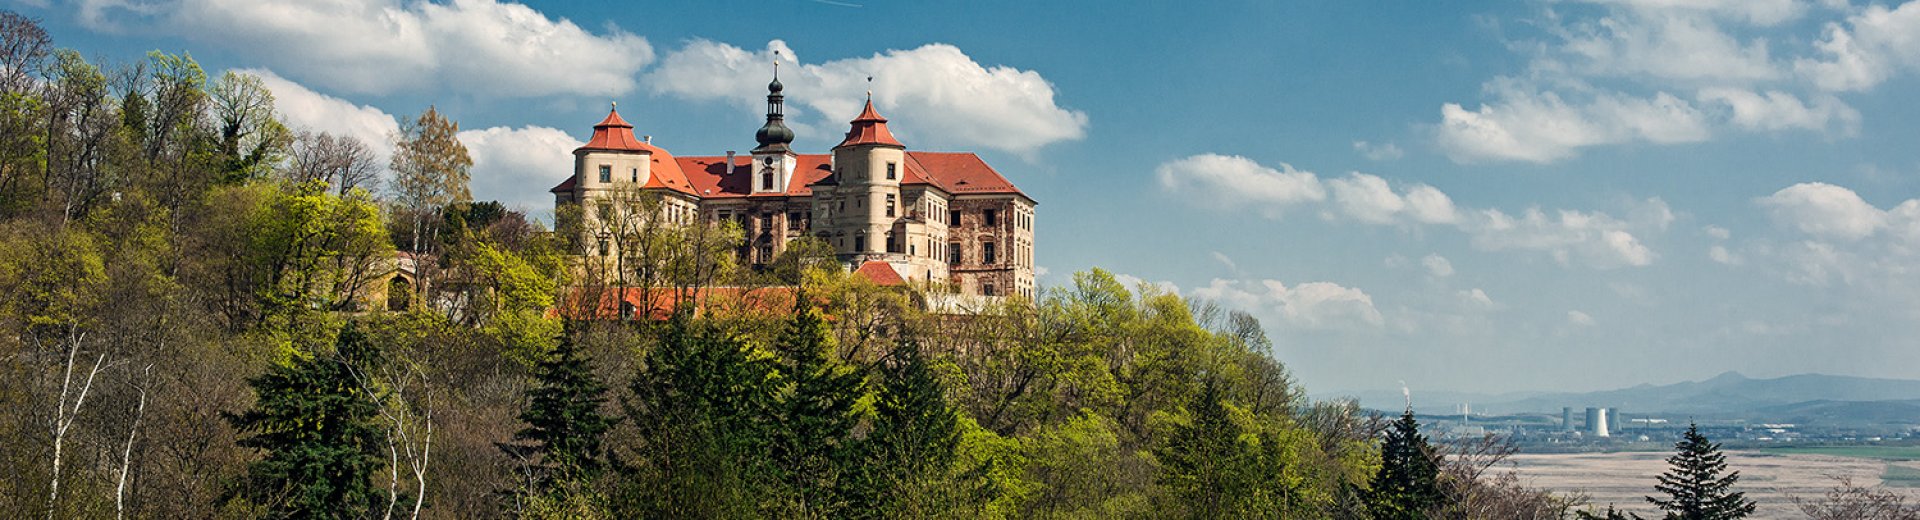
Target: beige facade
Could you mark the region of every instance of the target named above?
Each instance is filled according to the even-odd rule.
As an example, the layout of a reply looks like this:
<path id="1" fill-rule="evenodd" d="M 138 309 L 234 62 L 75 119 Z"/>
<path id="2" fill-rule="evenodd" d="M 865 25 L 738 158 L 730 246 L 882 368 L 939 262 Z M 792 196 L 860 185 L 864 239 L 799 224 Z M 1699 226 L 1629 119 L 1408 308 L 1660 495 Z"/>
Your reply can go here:
<path id="1" fill-rule="evenodd" d="M 645 140 L 634 140 L 631 127 L 614 112 L 596 127 L 593 139 L 576 151 L 572 177 L 553 189 L 557 205 L 579 205 L 589 254 L 619 255 L 600 237 L 626 204 L 615 204 L 635 193 L 660 195 L 667 221 L 737 222 L 747 236 L 739 254 L 751 265 L 770 264 L 794 240 L 813 235 L 831 246 L 849 269 L 882 262 L 908 282 L 950 287 L 962 295 L 1032 297 L 1034 289 L 1034 220 L 1036 203 L 972 153 L 914 152 L 896 140 L 870 102 L 852 123 L 845 139 L 828 154 L 797 154 L 791 150 L 792 132 L 783 125 L 781 85 L 776 81 L 770 86 L 768 122 L 756 135 L 759 146 L 750 154 L 728 153 L 724 156 L 675 157 Z"/>

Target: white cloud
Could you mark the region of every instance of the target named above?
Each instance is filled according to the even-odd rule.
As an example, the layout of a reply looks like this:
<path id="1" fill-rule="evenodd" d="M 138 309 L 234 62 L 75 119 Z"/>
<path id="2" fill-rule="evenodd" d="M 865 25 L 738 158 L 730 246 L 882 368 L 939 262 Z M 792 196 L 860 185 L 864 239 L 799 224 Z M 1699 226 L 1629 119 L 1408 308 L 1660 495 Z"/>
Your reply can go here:
<path id="1" fill-rule="evenodd" d="M 359 105 L 343 99 L 316 92 L 302 85 L 281 77 L 269 70 L 257 69 L 235 69 L 235 73 L 259 77 L 274 96 L 276 110 L 283 120 L 291 127 L 358 139 L 375 151 L 383 168 L 393 149 L 393 139 L 400 129 L 395 117 L 374 107 Z"/>
<path id="2" fill-rule="evenodd" d="M 1570 310 L 1566 313 L 1568 323 L 1577 326 L 1591 326 L 1595 324 L 1595 319 L 1587 313 L 1577 310 Z"/>
<path id="3" fill-rule="evenodd" d="M 1353 142 L 1353 148 L 1367 159 L 1375 161 L 1388 161 L 1400 159 L 1404 154 L 1403 150 L 1395 144 L 1391 142 L 1376 144 L 1362 140 Z"/>
<path id="4" fill-rule="evenodd" d="M 1731 238 L 1731 231 L 1723 227 L 1712 225 L 1708 225 L 1703 228 L 1704 232 L 1708 234 L 1709 236 L 1719 240 L 1725 240 Z"/>
<path id="5" fill-rule="evenodd" d="M 1556 50 L 1584 74 L 1645 79 L 1650 78 L 1688 82 L 1747 82 L 1774 79 L 1784 74 L 1772 61 L 1766 41 L 1757 39 L 1743 43 L 1726 32 L 1715 18 L 1687 10 L 1659 9 L 1640 9 L 1614 13 L 1594 21 L 1576 23 L 1562 31 L 1560 46 Z"/>
<path id="6" fill-rule="evenodd" d="M 1777 222 L 1817 237 L 1847 240 L 1856 240 L 1869 236 L 1886 224 L 1888 214 L 1866 202 L 1850 189 L 1818 182 L 1809 182 L 1784 188 L 1769 196 L 1760 198 L 1756 202 L 1768 211 Z"/>
<path id="7" fill-rule="evenodd" d="M 1517 218 L 1495 209 L 1483 210 L 1475 214 L 1475 218 L 1463 226 L 1473 237 L 1472 243 L 1483 250 L 1522 250 L 1546 252 L 1565 266 L 1577 261 L 1596 268 L 1639 267 L 1651 264 L 1656 255 L 1632 233 L 1630 224 L 1603 213 L 1562 210 L 1550 214 L 1537 208 L 1530 208 Z"/>
<path id="8" fill-rule="evenodd" d="M 1213 251 L 1209 253 L 1213 259 L 1219 262 L 1226 267 L 1232 272 L 1238 272 L 1239 268 L 1234 260 L 1224 253 L 1217 251 Z"/>
<path id="9" fill-rule="evenodd" d="M 1457 293 L 1461 300 L 1479 307 L 1494 307 L 1495 303 L 1482 289 L 1476 288 L 1468 290 L 1462 290 Z"/>
<path id="10" fill-rule="evenodd" d="M 1161 186 L 1169 191 L 1189 193 L 1212 203 L 1234 206 L 1259 206 L 1263 213 L 1271 217 L 1278 217 L 1287 207 L 1303 203 L 1323 201 L 1328 195 L 1315 173 L 1297 170 L 1284 162 L 1279 170 L 1266 167 L 1246 157 L 1214 154 L 1202 154 L 1170 161 L 1159 166 L 1156 171 Z"/>
<path id="11" fill-rule="evenodd" d="M 1448 259 L 1437 254 L 1430 254 L 1423 258 L 1421 262 L 1431 275 L 1437 278 L 1451 277 L 1455 272 L 1454 268 Z"/>
<path id="12" fill-rule="evenodd" d="M 1910 1 L 1892 9 L 1879 5 L 1870 5 L 1852 14 L 1845 21 L 1827 24 L 1825 37 L 1815 44 L 1821 57 L 1799 59 L 1794 62 L 1795 71 L 1822 89 L 1833 91 L 1856 91 L 1869 89 L 1892 77 L 1899 69 L 1920 67 L 1920 2 Z"/>
<path id="13" fill-rule="evenodd" d="M 505 96 L 580 95 L 611 96 L 629 92 L 635 84 L 634 76 L 653 59 L 652 47 L 642 38 L 611 27 L 597 35 L 565 19 L 552 19 L 526 5 L 489 0 L 454 0 L 445 3 L 393 0 L 343 0 L 291 3 L 244 0 L 83 0 L 80 5 L 81 21 L 96 30 L 149 32 L 189 38 L 258 61 L 291 77 L 335 90 L 355 93 L 386 94 L 457 85 L 460 91 Z"/>
<path id="14" fill-rule="evenodd" d="M 1860 113 L 1837 98 L 1829 95 L 1814 96 L 1811 105 L 1792 94 L 1775 90 L 1759 93 L 1741 89 L 1723 88 L 1711 88 L 1700 91 L 1699 99 L 1704 103 L 1725 105 L 1731 109 L 1731 122 L 1745 129 L 1774 131 L 1792 129 L 1804 129 L 1818 131 L 1833 129 L 1839 133 L 1849 135 L 1857 133 L 1861 120 Z"/>
<path id="15" fill-rule="evenodd" d="M 728 102 L 759 115 L 775 50 L 788 65 L 779 74 L 791 107 L 800 108 L 789 117 L 802 137 L 837 138 L 847 121 L 859 113 L 870 78 L 875 107 L 894 122 L 890 126 L 903 142 L 916 147 L 988 147 L 1027 155 L 1048 144 L 1083 138 L 1087 124 L 1086 114 L 1058 106 L 1053 85 L 1036 72 L 1005 66 L 984 66 L 950 44 L 930 44 L 907 50 L 892 50 L 865 57 L 804 64 L 784 41 L 773 40 L 763 49 L 751 52 L 729 44 L 698 39 L 663 57 L 658 67 L 645 76 L 652 92 L 691 100 Z"/>
<path id="16" fill-rule="evenodd" d="M 497 127 L 460 131 L 457 136 L 467 148 L 474 164 L 470 173 L 470 189 L 477 200 L 497 200 L 511 208 L 539 212 L 551 209 L 552 200 L 546 190 L 571 174 L 571 150 L 584 144 L 561 130 L 546 127 L 527 126 L 519 128 Z M 266 70 L 242 69 L 235 72 L 259 77 L 274 96 L 276 110 L 289 127 L 356 138 L 370 146 L 380 167 L 385 168 L 394 149 L 393 140 L 400 128 L 396 117 L 376 108 L 321 94 Z"/>
<path id="17" fill-rule="evenodd" d="M 1799 18 L 1806 10 L 1805 2 L 1798 0 L 1586 0 L 1597 4 L 1626 6 L 1640 11 L 1670 14 L 1708 14 L 1759 25 L 1774 25 Z"/>
<path id="18" fill-rule="evenodd" d="M 1354 171 L 1346 177 L 1322 182 L 1317 175 L 1282 164 L 1278 171 L 1243 157 L 1203 154 L 1167 162 L 1158 168 L 1160 183 L 1169 192 L 1184 193 L 1212 207 L 1258 206 L 1266 217 L 1279 218 L 1289 207 L 1325 202 L 1331 190 L 1331 205 L 1321 212 L 1329 218 L 1344 216 L 1366 224 L 1445 224 L 1472 235 L 1475 246 L 1485 250 L 1529 250 L 1549 253 L 1563 264 L 1580 263 L 1600 268 L 1649 265 L 1656 256 L 1633 235 L 1636 229 L 1663 231 L 1676 218 L 1665 202 L 1655 197 L 1631 206 L 1631 221 L 1614 218 L 1606 213 L 1562 210 L 1550 215 L 1535 207 L 1517 218 L 1495 209 L 1460 211 L 1445 193 L 1428 185 L 1415 185 L 1400 194 L 1384 178 Z"/>
<path id="19" fill-rule="evenodd" d="M 1181 292 L 1177 285 L 1169 281 L 1151 282 L 1133 275 L 1125 274 L 1115 274 L 1113 278 L 1128 290 L 1139 292 L 1143 288 L 1165 293 L 1176 294 Z"/>
<path id="20" fill-rule="evenodd" d="M 1443 104 L 1437 142 L 1455 162 L 1505 161 L 1552 162 L 1577 155 L 1580 148 L 1634 142 L 1665 144 L 1703 141 L 1711 135 L 1704 115 L 1689 103 L 1663 91 L 1645 98 L 1607 91 L 1589 92 L 1570 102 L 1557 92 L 1540 90 L 1535 86 L 1505 78 L 1492 81 L 1488 87 L 1495 101 L 1470 111 L 1455 103 Z"/>
<path id="21" fill-rule="evenodd" d="M 1371 297 L 1361 290 L 1327 282 L 1309 282 L 1290 287 L 1276 280 L 1245 281 L 1214 279 L 1209 286 L 1193 290 L 1192 296 L 1215 301 L 1252 312 L 1278 317 L 1286 324 L 1309 329 L 1362 328 L 1378 328 L 1386 323 Z"/>
<path id="22" fill-rule="evenodd" d="M 1405 209 L 1406 203 L 1388 184 L 1384 178 L 1353 171 L 1347 178 L 1328 180 L 1336 205 L 1342 209 L 1344 213 L 1360 221 L 1377 224 L 1391 223 L 1395 215 Z"/>
<path id="23" fill-rule="evenodd" d="M 545 127 L 528 126 L 517 129 L 502 127 L 462 131 L 456 136 L 469 150 L 473 163 L 470 188 L 477 200 L 499 200 L 510 208 L 536 213 L 550 210 L 554 200 L 546 190 L 571 175 L 572 159 L 571 151 L 584 143 L 557 129 Z"/>
<path id="24" fill-rule="evenodd" d="M 1709 248 L 1708 255 L 1709 259 L 1717 263 L 1728 265 L 1741 265 L 1743 261 L 1742 257 L 1732 252 L 1726 247 L 1722 245 L 1714 245 Z"/>

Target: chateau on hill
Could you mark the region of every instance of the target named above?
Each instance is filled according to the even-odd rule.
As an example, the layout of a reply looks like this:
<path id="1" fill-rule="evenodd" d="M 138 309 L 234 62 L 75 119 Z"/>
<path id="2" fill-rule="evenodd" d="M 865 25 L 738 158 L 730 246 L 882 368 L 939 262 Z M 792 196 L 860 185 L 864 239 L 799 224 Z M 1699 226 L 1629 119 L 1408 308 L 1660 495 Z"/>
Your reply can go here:
<path id="1" fill-rule="evenodd" d="M 768 86 L 766 123 L 754 134 L 758 145 L 747 154 L 678 157 L 644 139 L 636 139 L 631 125 L 614 110 L 596 126 L 589 142 L 575 151 L 574 175 L 552 189 L 558 206 L 581 204 L 581 217 L 589 222 L 615 214 L 609 203 L 624 192 L 657 193 L 663 218 L 680 223 L 736 221 L 747 236 L 741 259 L 758 267 L 772 262 L 792 240 L 811 235 L 832 246 L 840 262 L 871 279 L 948 284 L 962 294 L 988 296 L 1033 295 L 1035 202 L 974 153 L 911 151 L 894 136 L 870 99 L 852 122 L 843 140 L 828 153 L 802 155 L 791 148 L 795 133 L 783 123 L 783 86 L 776 77 Z M 583 241 L 598 255 L 618 255 L 618 245 L 591 230 Z"/>

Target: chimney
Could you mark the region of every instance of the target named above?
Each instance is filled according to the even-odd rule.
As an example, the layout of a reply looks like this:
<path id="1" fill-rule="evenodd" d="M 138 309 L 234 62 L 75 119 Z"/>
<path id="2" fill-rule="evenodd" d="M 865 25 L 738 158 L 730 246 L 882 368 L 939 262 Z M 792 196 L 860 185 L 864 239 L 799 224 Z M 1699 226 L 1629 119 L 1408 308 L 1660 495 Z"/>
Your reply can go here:
<path id="1" fill-rule="evenodd" d="M 649 144 L 651 143 L 651 136 L 649 135 L 644 135 L 643 138 L 644 143 Z"/>
<path id="2" fill-rule="evenodd" d="M 727 176 L 733 176 L 735 169 L 735 159 L 736 151 L 729 150 L 727 153 L 725 172 Z"/>

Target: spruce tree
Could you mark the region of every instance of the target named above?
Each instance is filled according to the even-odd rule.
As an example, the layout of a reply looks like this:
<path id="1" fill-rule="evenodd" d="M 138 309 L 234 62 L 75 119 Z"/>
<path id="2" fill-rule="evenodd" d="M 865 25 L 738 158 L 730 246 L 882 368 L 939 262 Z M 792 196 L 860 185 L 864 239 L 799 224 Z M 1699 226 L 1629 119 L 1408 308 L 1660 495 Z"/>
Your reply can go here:
<path id="1" fill-rule="evenodd" d="M 1245 469 L 1250 466 L 1250 453 L 1240 444 L 1241 428 L 1233 422 L 1221 400 L 1223 396 L 1216 381 L 1208 379 L 1189 408 L 1190 421 L 1175 427 L 1166 444 L 1157 451 L 1156 456 L 1161 465 L 1160 481 L 1185 505 L 1187 515 L 1193 518 L 1220 518 L 1229 516 L 1237 510 L 1236 502 L 1247 495 Z"/>
<path id="2" fill-rule="evenodd" d="M 802 293 L 798 298 L 794 315 L 775 344 L 781 355 L 786 387 L 782 390 L 774 419 L 778 423 L 772 430 L 771 453 L 789 505 L 802 517 L 840 517 L 846 502 L 842 492 L 855 467 L 854 430 L 859 420 L 854 407 L 864 394 L 863 374 L 834 360 L 834 346 L 824 322 Z"/>
<path id="3" fill-rule="evenodd" d="M 600 413 L 607 388 L 592 372 L 590 359 L 581 356 L 570 337 L 563 335 L 558 345 L 536 368 L 537 387 L 527 390 L 529 404 L 519 417 L 529 425 L 514 435 L 516 441 L 531 441 L 530 445 L 514 446 L 527 455 L 540 455 L 543 461 L 537 467 L 541 474 L 539 485 L 552 492 L 564 487 L 576 486 L 592 479 L 600 473 L 604 463 L 603 436 L 617 421 Z"/>
<path id="4" fill-rule="evenodd" d="M 1419 432 L 1417 422 L 1410 408 L 1388 428 L 1382 447 L 1382 465 L 1371 481 L 1371 487 L 1368 493 L 1368 508 L 1376 519 L 1424 519 L 1430 511 L 1442 504 L 1443 497 L 1439 484 L 1439 466 L 1432 448 L 1425 436 Z"/>
<path id="5" fill-rule="evenodd" d="M 1677 453 L 1667 459 L 1671 469 L 1660 476 L 1656 490 L 1667 495 L 1667 498 L 1645 497 L 1650 502 L 1668 513 L 1666 518 L 1681 520 L 1723 520 L 1744 518 L 1755 511 L 1756 503 L 1746 499 L 1743 492 L 1731 491 L 1739 479 L 1739 471 L 1728 471 L 1724 456 L 1720 451 L 1720 444 L 1712 442 L 1698 432 L 1697 425 L 1692 424 L 1675 446 Z"/>
<path id="6" fill-rule="evenodd" d="M 756 516 L 773 476 L 768 449 L 780 376 L 772 359 L 758 353 L 737 338 L 692 321 L 689 311 L 681 310 L 665 325 L 661 340 L 645 357 L 646 364 L 629 387 L 634 398 L 626 403 L 627 420 L 638 429 L 637 461 L 625 468 L 627 486 L 617 502 L 617 516 L 653 518 L 704 518 Z"/>
<path id="7" fill-rule="evenodd" d="M 958 412 L 946 400 L 943 388 L 917 343 L 905 342 L 896 347 L 890 363 L 882 364 L 880 386 L 873 404 L 874 415 L 871 432 L 864 443 L 867 473 L 855 495 L 855 501 L 873 505 L 866 512 L 877 518 L 893 518 L 937 516 L 954 497 L 947 495 L 950 472 L 956 461 L 961 436 Z"/>
<path id="8" fill-rule="evenodd" d="M 380 352 L 353 324 L 340 333 L 333 353 L 297 353 L 290 362 L 276 366 L 250 382 L 259 397 L 252 410 L 227 418 L 244 437 L 237 444 L 265 452 L 263 458 L 249 466 L 248 484 L 241 493 L 269 511 L 267 517 L 311 519 L 360 518 L 368 516 L 386 498 L 368 480 L 384 467 L 385 431 L 378 421 L 380 395 L 371 395 L 359 375 L 379 361 Z"/>

